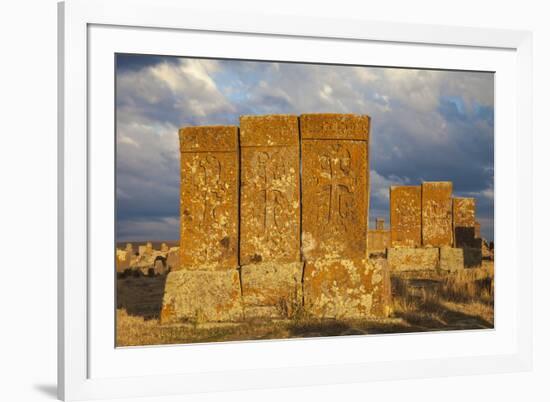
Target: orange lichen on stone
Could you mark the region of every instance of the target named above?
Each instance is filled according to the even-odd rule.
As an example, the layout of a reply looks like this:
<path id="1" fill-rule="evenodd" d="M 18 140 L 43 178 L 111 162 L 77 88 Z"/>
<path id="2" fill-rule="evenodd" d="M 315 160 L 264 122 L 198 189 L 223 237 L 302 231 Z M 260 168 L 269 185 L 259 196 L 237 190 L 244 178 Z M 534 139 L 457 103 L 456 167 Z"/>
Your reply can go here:
<path id="1" fill-rule="evenodd" d="M 184 127 L 179 130 L 180 152 L 235 152 L 238 148 L 238 138 L 237 133 L 238 127 L 234 126 L 199 126 L 195 127 Z"/>
<path id="2" fill-rule="evenodd" d="M 402 248 L 389 248 L 387 251 L 387 259 L 389 267 L 391 271 L 412 271 L 437 270 L 439 263 L 439 249 L 434 247 L 430 248 Z"/>
<path id="3" fill-rule="evenodd" d="M 241 193 L 240 248 L 240 261 L 242 265 L 266 262 L 279 262 L 284 263 L 300 261 L 300 177 L 298 117 L 286 115 L 269 115 L 267 116 L 241 116 L 240 142 L 241 146 Z"/>
<path id="4" fill-rule="evenodd" d="M 318 318 L 334 318 L 338 319 L 349 318 L 382 317 L 389 315 L 390 281 L 386 261 L 382 259 L 373 260 L 357 259 L 324 259 L 311 262 L 306 262 L 304 274 L 304 307 L 309 314 Z"/>
<path id="5" fill-rule="evenodd" d="M 368 175 L 368 116 L 340 115 L 305 115 L 300 117 L 302 136 L 302 250 L 305 260 L 325 258 L 364 258 L 366 254 L 366 246 L 368 219 L 369 184 Z"/>
<path id="6" fill-rule="evenodd" d="M 438 247 L 447 246 L 451 247 L 453 245 L 452 218 L 452 182 L 424 182 L 422 185 L 422 242 L 423 246 L 431 246 Z"/>
<path id="7" fill-rule="evenodd" d="M 237 127 L 220 126 L 218 127 L 188 127 L 180 130 L 181 160 L 181 186 L 180 209 L 181 213 L 180 264 L 183 269 L 204 269 L 217 270 L 232 269 L 238 266 L 238 198 L 239 186 L 238 133 Z"/>
<path id="8" fill-rule="evenodd" d="M 421 245 L 422 227 L 422 215 L 421 190 L 420 186 L 390 186 L 390 217 L 391 247 L 417 247 Z"/>
<path id="9" fill-rule="evenodd" d="M 453 272 L 458 271 L 464 269 L 464 250 L 460 248 L 442 247 L 440 250 L 440 265 L 439 267 L 441 270 Z"/>
<path id="10" fill-rule="evenodd" d="M 354 140 L 359 140 L 368 141 L 370 130 L 370 117 L 366 115 L 344 114 L 305 114 L 300 116 L 300 128 L 302 139 L 331 139 Z"/>
<path id="11" fill-rule="evenodd" d="M 453 200 L 453 223 L 454 243 L 455 247 L 476 247 L 476 222 L 475 218 L 476 214 L 476 203 L 474 198 L 461 198 L 455 197 Z"/>
<path id="12" fill-rule="evenodd" d="M 182 270 L 169 273 L 166 280 L 162 311 L 161 312 L 161 323 L 205 321 L 209 322 L 240 321 L 243 317 L 239 274 L 237 270 L 212 271 Z"/>
<path id="13" fill-rule="evenodd" d="M 263 318 L 289 318 L 293 316 L 300 310 L 302 303 L 302 285 L 303 263 L 299 262 L 292 263 L 264 263 L 245 266 L 241 267 L 241 274 L 242 292 L 245 317 L 250 318 L 262 317 Z"/>

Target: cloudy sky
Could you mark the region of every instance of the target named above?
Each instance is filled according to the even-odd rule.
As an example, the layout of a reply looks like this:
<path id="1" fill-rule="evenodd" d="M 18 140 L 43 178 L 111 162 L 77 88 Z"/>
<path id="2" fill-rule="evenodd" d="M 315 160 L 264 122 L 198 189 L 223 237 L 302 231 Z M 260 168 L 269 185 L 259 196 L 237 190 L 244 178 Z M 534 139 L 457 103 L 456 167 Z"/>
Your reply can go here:
<path id="1" fill-rule="evenodd" d="M 478 219 L 481 223 L 483 237 L 493 240 L 494 80 L 493 73 L 423 70 L 223 60 L 214 60 L 134 55 L 117 55 L 116 71 L 117 165 L 117 241 L 162 240 L 175 240 L 179 238 L 179 172 L 178 127 L 192 125 L 238 125 L 239 116 L 245 114 L 296 114 L 325 112 L 369 114 L 372 118 L 370 152 L 371 174 L 371 223 L 378 215 L 389 221 L 389 186 L 396 184 L 418 184 L 422 181 L 439 180 L 454 181 L 454 195 L 476 197 Z"/>

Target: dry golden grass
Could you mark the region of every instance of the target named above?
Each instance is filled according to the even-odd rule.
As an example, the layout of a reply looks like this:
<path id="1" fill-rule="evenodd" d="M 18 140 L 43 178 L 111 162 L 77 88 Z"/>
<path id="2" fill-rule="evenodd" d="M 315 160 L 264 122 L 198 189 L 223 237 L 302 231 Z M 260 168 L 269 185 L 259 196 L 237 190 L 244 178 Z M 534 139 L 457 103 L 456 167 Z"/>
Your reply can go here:
<path id="1" fill-rule="evenodd" d="M 451 274 L 434 272 L 406 273 L 392 276 L 393 315 L 386 319 L 342 320 L 324 320 L 312 319 L 301 315 L 292 320 L 251 320 L 237 324 L 181 324 L 161 326 L 158 321 L 165 278 L 161 276 L 155 277 L 133 277 L 119 278 L 117 282 L 117 346 L 128 346 L 248 340 L 277 339 L 328 336 L 475 329 L 493 328 L 494 271 L 492 262 L 485 262 L 482 268 L 466 270 Z"/>

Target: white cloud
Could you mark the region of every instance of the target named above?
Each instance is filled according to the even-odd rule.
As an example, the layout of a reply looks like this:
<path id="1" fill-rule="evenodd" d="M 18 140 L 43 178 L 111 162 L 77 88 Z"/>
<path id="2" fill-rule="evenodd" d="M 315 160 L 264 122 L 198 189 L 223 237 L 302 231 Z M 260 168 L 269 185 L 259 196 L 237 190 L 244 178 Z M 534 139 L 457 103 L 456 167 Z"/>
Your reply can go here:
<path id="1" fill-rule="evenodd" d="M 130 197 L 134 214 L 162 214 L 161 208 L 173 208 L 167 213 L 177 216 L 179 172 L 178 128 L 185 125 L 236 124 L 240 114 L 291 113 L 295 114 L 327 112 L 368 114 L 372 117 L 371 152 L 371 204 L 379 213 L 388 202 L 389 186 L 396 184 L 418 183 L 420 178 L 452 179 L 464 186 L 462 192 L 478 192 L 480 199 L 492 202 L 492 191 L 484 190 L 493 173 L 484 167 L 492 165 L 493 130 L 491 120 L 474 119 L 475 105 L 493 106 L 493 77 L 488 74 L 459 72 L 273 63 L 181 59 L 176 61 L 172 59 L 137 70 L 122 70 L 117 76 L 117 136 L 119 177 L 117 190 Z M 460 113 L 465 113 L 464 121 L 454 121 L 445 113 L 452 113 L 453 102 L 448 105 L 449 110 L 442 109 L 442 99 L 460 102 Z M 147 230 L 143 222 L 134 230 Z M 159 225 L 158 216 L 151 219 Z"/>

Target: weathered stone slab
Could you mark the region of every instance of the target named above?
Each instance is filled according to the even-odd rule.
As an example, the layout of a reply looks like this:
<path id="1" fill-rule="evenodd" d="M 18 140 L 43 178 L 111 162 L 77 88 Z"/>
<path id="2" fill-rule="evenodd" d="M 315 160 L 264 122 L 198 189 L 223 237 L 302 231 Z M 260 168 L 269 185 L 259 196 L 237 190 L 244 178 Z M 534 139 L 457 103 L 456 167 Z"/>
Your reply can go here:
<path id="1" fill-rule="evenodd" d="M 387 251 L 387 259 L 391 271 L 410 271 L 433 270 L 437 270 L 439 263 L 439 248 L 389 248 Z"/>
<path id="2" fill-rule="evenodd" d="M 266 116 L 243 116 L 240 121 L 241 169 L 240 258 L 241 265 L 262 262 L 279 262 L 283 263 L 300 261 L 300 173 L 298 117 L 289 115 L 270 115 Z"/>
<path id="3" fill-rule="evenodd" d="M 390 314 L 391 286 L 387 264 L 385 259 L 368 260 L 362 259 L 325 259 L 306 262 L 304 276 L 304 308 L 311 316 L 319 318 L 334 318 L 338 319 L 349 318 L 384 317 Z"/>
<path id="4" fill-rule="evenodd" d="M 369 253 L 374 253 L 385 252 L 388 247 L 390 247 L 391 235 L 389 230 L 368 230 L 367 247 Z"/>
<path id="5" fill-rule="evenodd" d="M 240 321 L 243 317 L 239 276 L 237 269 L 218 271 L 196 271 L 182 270 L 169 273 L 166 280 L 161 317 L 161 324 L 184 322 L 209 322 Z"/>
<path id="6" fill-rule="evenodd" d="M 422 237 L 422 219 L 421 186 L 390 186 L 390 209 L 391 243 L 392 247 L 416 247 L 421 245 Z"/>
<path id="7" fill-rule="evenodd" d="M 366 254 L 369 188 L 368 173 L 368 134 L 369 120 L 368 116 L 343 115 L 302 115 L 300 119 L 302 142 L 302 249 L 305 260 L 331 258 L 364 258 Z"/>
<path id="8" fill-rule="evenodd" d="M 464 253 L 463 249 L 459 248 L 442 247 L 440 250 L 440 269 L 443 270 L 453 272 L 464 269 Z"/>
<path id="9" fill-rule="evenodd" d="M 296 314 L 302 306 L 302 285 L 303 263 L 299 262 L 293 263 L 263 263 L 245 266 L 241 267 L 241 280 L 245 318 L 257 317 L 268 318 L 289 318 Z"/>
<path id="10" fill-rule="evenodd" d="M 375 226 L 376 230 L 385 230 L 385 222 L 384 218 L 376 218 L 375 222 Z"/>
<path id="11" fill-rule="evenodd" d="M 422 185 L 422 244 L 425 246 L 432 246 L 436 247 L 449 246 L 453 246 L 452 219 L 452 182 L 424 182 Z"/>
<path id="12" fill-rule="evenodd" d="M 214 126 L 210 127 L 189 127 L 180 129 L 181 171 L 181 208 L 180 263 L 184 269 L 219 270 L 235 269 L 238 263 L 238 194 L 239 190 L 238 129 L 233 126 Z"/>
<path id="13" fill-rule="evenodd" d="M 454 243 L 455 247 L 466 247 L 464 246 L 474 247 L 476 238 L 475 231 L 475 227 L 476 223 L 475 219 L 476 211 L 476 204 L 474 198 L 463 198 L 455 197 L 453 200 L 453 223 Z"/>

